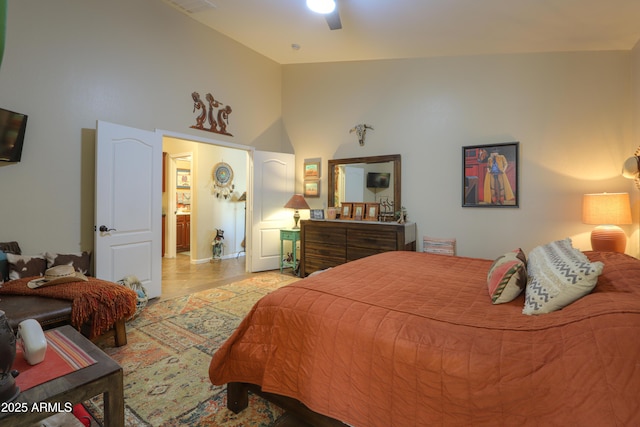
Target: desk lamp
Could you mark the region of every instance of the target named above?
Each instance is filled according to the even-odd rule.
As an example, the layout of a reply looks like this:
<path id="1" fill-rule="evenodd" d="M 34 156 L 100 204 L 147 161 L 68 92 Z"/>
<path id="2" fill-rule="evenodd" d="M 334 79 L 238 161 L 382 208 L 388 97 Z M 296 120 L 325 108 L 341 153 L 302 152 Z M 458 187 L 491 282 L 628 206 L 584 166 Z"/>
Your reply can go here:
<path id="1" fill-rule="evenodd" d="M 295 209 L 294 218 L 295 225 L 294 225 L 293 229 L 299 229 L 298 222 L 300 218 L 299 209 L 311 209 L 307 203 L 304 198 L 301 194 L 294 194 L 289 201 L 285 204 L 285 208 Z"/>
<path id="2" fill-rule="evenodd" d="M 583 197 L 583 204 L 582 219 L 583 223 L 597 225 L 591 233 L 591 243 L 593 251 L 608 251 L 624 253 L 626 248 L 626 244 L 627 238 L 624 232 L 618 225 L 625 224 L 632 224 L 629 195 L 628 193 L 598 193 L 596 194 L 585 194 Z"/>

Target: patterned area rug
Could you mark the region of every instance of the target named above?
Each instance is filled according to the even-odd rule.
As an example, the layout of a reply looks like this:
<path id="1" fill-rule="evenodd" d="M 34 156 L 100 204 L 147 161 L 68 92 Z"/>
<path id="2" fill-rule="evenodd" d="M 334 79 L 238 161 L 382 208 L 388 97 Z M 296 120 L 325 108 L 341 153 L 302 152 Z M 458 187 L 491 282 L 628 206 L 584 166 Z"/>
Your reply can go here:
<path id="1" fill-rule="evenodd" d="M 298 278 L 273 272 L 267 272 L 239 282 L 181 297 L 150 303 L 137 318 L 127 324 L 127 345 L 119 348 L 110 346 L 112 341 L 98 342 L 99 346 L 124 368 L 125 425 L 161 427 L 176 426 L 219 426 L 224 427 L 257 426 L 271 426 L 282 413 L 280 409 L 259 397 L 250 394 L 249 407 L 237 415 L 226 408 L 226 386 L 213 386 L 208 379 L 208 367 L 213 354 L 236 328 L 244 316 L 261 297 L 282 286 L 295 282 Z M 98 396 L 84 404 L 98 421 L 102 423 L 102 397 Z"/>

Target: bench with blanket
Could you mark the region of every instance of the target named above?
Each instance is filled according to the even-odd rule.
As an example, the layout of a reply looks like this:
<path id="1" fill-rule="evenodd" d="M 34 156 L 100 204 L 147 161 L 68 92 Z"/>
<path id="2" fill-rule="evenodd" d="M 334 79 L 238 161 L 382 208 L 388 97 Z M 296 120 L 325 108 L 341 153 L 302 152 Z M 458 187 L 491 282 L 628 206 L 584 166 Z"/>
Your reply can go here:
<path id="1" fill-rule="evenodd" d="M 66 324 L 71 324 L 92 340 L 110 331 L 114 333 L 116 347 L 127 343 L 125 321 L 135 314 L 138 295 L 135 291 L 115 283 L 87 276 L 87 281 L 75 281 L 32 289 L 27 286 L 29 281 L 44 274 L 45 270 L 56 265 L 73 265 L 76 270 L 84 274 L 88 274 L 90 263 L 90 253 L 60 255 L 48 253 L 34 256 L 23 256 L 17 242 L 0 243 L 0 272 L 5 280 L 0 287 L 0 310 L 5 312 L 14 330 L 21 321 L 30 318 L 36 319 L 46 329 Z"/>

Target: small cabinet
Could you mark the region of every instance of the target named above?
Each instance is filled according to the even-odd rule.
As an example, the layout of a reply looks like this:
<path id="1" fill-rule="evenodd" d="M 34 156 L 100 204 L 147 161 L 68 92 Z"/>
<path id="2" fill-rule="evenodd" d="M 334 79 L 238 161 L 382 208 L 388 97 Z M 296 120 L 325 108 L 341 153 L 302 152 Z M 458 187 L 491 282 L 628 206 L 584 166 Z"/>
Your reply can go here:
<path id="1" fill-rule="evenodd" d="M 190 251 L 190 215 L 181 214 L 176 216 L 176 251 L 181 252 Z"/>

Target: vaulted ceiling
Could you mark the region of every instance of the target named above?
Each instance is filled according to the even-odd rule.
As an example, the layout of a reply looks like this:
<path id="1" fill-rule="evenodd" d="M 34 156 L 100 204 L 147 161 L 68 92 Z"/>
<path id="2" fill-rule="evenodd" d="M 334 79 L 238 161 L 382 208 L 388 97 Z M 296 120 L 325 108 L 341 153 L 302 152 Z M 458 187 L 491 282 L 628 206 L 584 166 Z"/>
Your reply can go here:
<path id="1" fill-rule="evenodd" d="M 304 0 L 159 0 L 167 3 L 198 21 L 281 64 L 460 55 L 632 49 L 640 38 L 640 0 L 336 0 L 343 29 L 330 31 L 324 16 L 308 11 Z"/>

